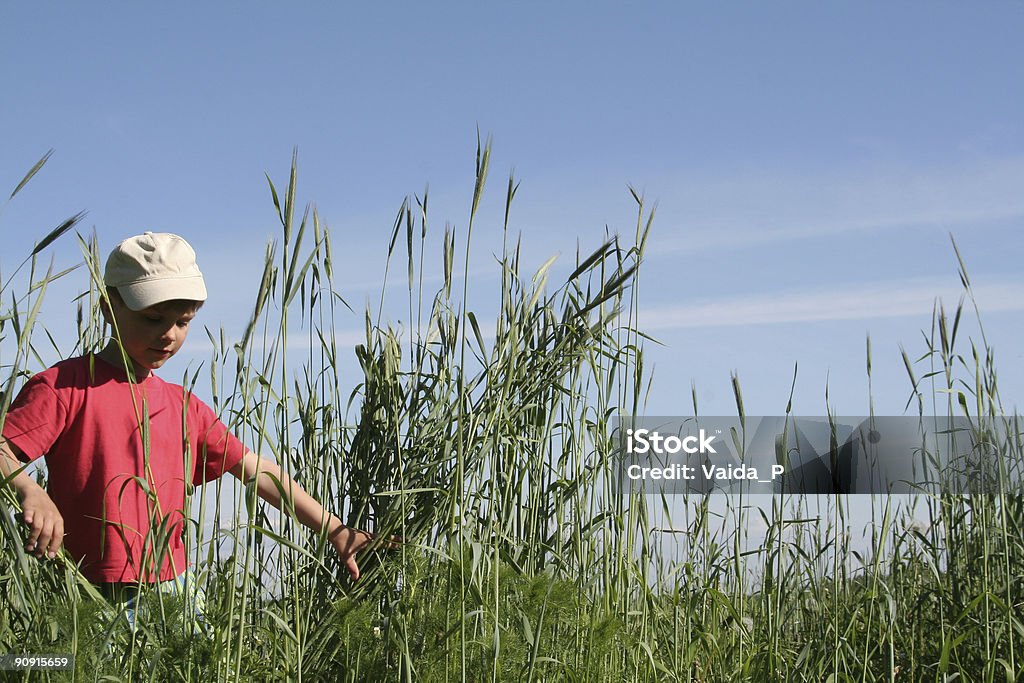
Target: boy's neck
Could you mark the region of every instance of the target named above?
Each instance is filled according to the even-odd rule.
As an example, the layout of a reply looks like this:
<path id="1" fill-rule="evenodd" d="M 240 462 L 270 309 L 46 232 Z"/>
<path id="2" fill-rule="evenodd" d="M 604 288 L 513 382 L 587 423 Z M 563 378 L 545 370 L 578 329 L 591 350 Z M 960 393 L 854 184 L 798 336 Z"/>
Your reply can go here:
<path id="1" fill-rule="evenodd" d="M 121 350 L 118 344 L 112 341 L 103 349 L 94 355 L 119 370 L 124 371 L 125 365 Z M 152 371 L 141 366 L 129 357 L 136 380 L 141 381 L 152 375 Z"/>

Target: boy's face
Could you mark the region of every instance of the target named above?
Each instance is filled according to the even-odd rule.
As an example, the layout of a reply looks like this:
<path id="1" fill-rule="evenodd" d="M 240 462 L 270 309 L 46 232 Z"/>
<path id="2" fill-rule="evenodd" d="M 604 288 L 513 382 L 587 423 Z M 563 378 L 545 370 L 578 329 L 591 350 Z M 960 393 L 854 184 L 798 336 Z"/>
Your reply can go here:
<path id="1" fill-rule="evenodd" d="M 195 302 L 178 300 L 163 302 L 139 311 L 133 311 L 126 306 L 119 296 L 111 296 L 109 311 L 116 321 L 122 347 L 128 356 L 135 362 L 137 369 L 154 370 L 160 367 L 180 349 L 185 340 L 197 308 Z"/>

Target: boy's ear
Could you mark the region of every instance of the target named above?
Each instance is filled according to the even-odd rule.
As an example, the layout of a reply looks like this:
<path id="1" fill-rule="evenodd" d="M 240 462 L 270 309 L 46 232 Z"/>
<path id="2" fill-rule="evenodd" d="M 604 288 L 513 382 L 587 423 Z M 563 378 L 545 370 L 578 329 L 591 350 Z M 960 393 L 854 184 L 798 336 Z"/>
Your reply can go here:
<path id="1" fill-rule="evenodd" d="M 110 307 L 110 303 L 106 297 L 101 297 L 99 302 L 101 313 L 105 322 L 108 324 L 112 324 L 112 313 Z"/>

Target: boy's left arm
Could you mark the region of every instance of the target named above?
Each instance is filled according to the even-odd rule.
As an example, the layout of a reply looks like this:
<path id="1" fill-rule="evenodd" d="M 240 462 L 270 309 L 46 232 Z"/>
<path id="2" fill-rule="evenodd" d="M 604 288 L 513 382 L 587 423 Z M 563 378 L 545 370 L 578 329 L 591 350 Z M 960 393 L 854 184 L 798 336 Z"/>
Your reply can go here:
<path id="1" fill-rule="evenodd" d="M 328 539 L 354 579 L 358 579 L 360 573 L 355 557 L 370 544 L 374 536 L 364 531 L 345 526 L 336 516 L 326 511 L 321 504 L 307 493 L 274 463 L 247 449 L 242 460 L 229 471 L 243 483 L 249 482 L 258 472 L 257 491 L 260 497 L 280 510 L 282 506 L 282 493 L 273 479 L 280 481 L 282 489 L 290 495 L 297 519 L 312 530 L 318 532 L 326 530 Z"/>

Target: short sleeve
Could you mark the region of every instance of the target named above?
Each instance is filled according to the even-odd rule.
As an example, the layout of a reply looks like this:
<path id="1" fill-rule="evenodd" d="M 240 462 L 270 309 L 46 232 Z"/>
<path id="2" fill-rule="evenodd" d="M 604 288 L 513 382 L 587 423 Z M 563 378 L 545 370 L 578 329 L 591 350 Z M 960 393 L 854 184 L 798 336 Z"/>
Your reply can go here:
<path id="1" fill-rule="evenodd" d="M 192 448 L 193 461 L 192 483 L 197 486 L 220 477 L 240 462 L 244 456 L 245 448 L 242 443 L 214 413 L 211 408 L 193 395 L 185 393 L 188 404 L 188 414 L 189 442 Z"/>
<path id="2" fill-rule="evenodd" d="M 22 451 L 24 462 L 30 462 L 46 454 L 51 448 L 64 429 L 67 421 L 67 407 L 61 400 L 51 383 L 53 373 L 46 372 L 35 375 L 27 382 L 13 402 L 3 422 L 2 435 Z"/>

